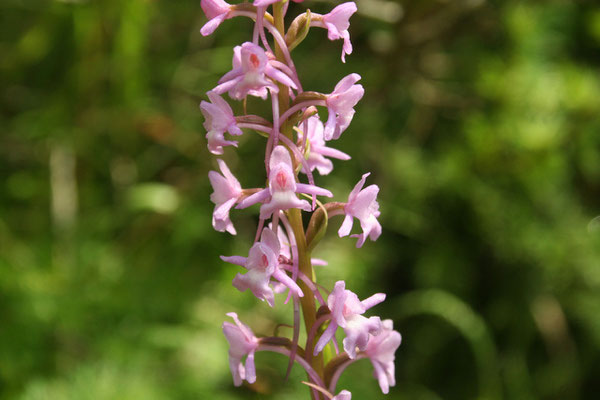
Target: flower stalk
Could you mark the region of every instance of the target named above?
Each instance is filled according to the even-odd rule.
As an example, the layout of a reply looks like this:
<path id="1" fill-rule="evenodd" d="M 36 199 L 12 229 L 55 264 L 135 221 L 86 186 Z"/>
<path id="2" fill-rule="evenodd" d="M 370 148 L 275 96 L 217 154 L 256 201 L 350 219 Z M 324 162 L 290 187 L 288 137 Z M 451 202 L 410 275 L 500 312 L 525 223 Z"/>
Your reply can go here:
<path id="1" fill-rule="evenodd" d="M 237 234 L 229 212 L 260 204 L 259 221 L 255 239 L 246 256 L 221 256 L 222 260 L 241 269 L 231 284 L 240 291 L 248 291 L 272 308 L 277 306 L 277 295 L 287 293 L 284 303 L 293 300 L 292 338 L 276 337 L 259 338 L 233 313 L 228 313 L 235 323 L 223 322 L 223 331 L 230 345 L 229 358 L 234 385 L 239 386 L 245 381 L 252 383 L 257 379 L 254 361 L 257 351 L 273 351 L 289 356 L 288 375 L 293 364 L 297 363 L 306 371 L 312 399 L 350 400 L 351 392 L 342 389 L 336 396 L 336 382 L 347 364 L 363 358 L 369 358 L 384 394 L 394 385 L 394 353 L 400 343 L 400 334 L 392 329 L 391 321 L 362 315 L 369 309 L 385 299 L 384 293 L 377 293 L 361 301 L 355 293 L 347 289 L 345 281 L 338 281 L 326 300 L 322 295 L 314 265 L 328 265 L 324 260 L 312 259 L 312 253 L 326 234 L 331 218 L 338 215 L 346 215 L 338 233 L 340 237 L 349 235 L 355 218 L 359 220 L 362 232 L 350 236 L 358 238 L 357 247 L 362 247 L 367 238 L 375 241 L 381 233 L 379 205 L 376 200 L 379 189 L 375 184 L 362 189 L 369 174 L 365 174 L 345 201 L 323 202 L 316 197 L 334 197 L 332 192 L 316 185 L 313 170 L 324 176 L 333 170 L 333 159 L 348 160 L 351 156 L 328 146 L 327 142 L 338 139 L 349 126 L 355 113 L 354 108 L 365 93 L 358 74 L 351 74 L 341 79 L 330 94 L 304 90 L 290 52 L 302 43 L 312 27 L 325 29 L 330 40 L 343 39 L 342 62 L 352 51 L 348 21 L 357 8 L 353 1 L 338 5 L 329 14 L 321 15 L 307 10 L 294 19 L 286 33 L 285 18 L 290 0 L 254 0 L 253 4 L 247 3 L 232 5 L 222 0 L 201 0 L 201 6 L 209 20 L 200 30 L 203 35 L 210 35 L 226 20 L 247 16 L 256 22 L 251 40 L 233 48 L 232 70 L 226 73 L 201 104 L 209 152 L 220 156 L 239 143 L 229 139 L 225 134 L 241 136 L 247 128 L 266 138 L 264 171 L 267 184 L 264 188 L 244 188 L 222 159 L 217 160 L 221 173 L 211 170 L 209 177 L 214 190 L 210 200 L 214 203 L 213 226 L 217 231 Z M 235 115 L 223 97 L 227 94 L 232 100 L 243 101 L 244 112 L 249 98 L 270 99 L 271 115 Z M 307 340 L 303 345 L 299 344 L 300 318 L 304 323 Z M 335 336 L 338 329 L 345 333 L 342 351 Z M 319 119 L 318 107 L 329 114 L 325 123 Z M 308 226 L 304 226 L 303 212 L 312 213 Z M 336 354 L 333 358 L 327 348 L 331 342 Z M 301 174 L 306 175 L 307 183 L 302 183 Z M 273 47 L 269 43 L 267 33 L 271 35 Z"/>

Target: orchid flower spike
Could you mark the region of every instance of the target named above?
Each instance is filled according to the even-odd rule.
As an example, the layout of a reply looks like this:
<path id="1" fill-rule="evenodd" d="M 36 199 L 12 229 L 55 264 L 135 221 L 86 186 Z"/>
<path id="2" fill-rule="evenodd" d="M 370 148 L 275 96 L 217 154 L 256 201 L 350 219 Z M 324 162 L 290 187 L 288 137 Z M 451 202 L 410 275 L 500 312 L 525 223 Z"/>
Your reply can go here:
<path id="1" fill-rule="evenodd" d="M 296 183 L 292 161 L 288 150 L 284 147 L 278 144 L 273 150 L 271 154 L 269 166 L 269 187 L 246 198 L 236 208 L 245 208 L 258 202 L 268 201 L 263 204 L 260 209 L 260 219 L 268 219 L 273 213 L 293 208 L 299 208 L 309 212 L 312 208 L 308 201 L 298 199 L 297 193 L 303 193 L 311 195 L 318 195 L 332 197 L 333 195 L 330 191 L 313 185 L 308 184 Z"/>
<path id="2" fill-rule="evenodd" d="M 379 205 L 376 198 L 380 188 L 376 185 L 371 185 L 363 189 L 366 179 L 371 173 L 365 173 L 349 195 L 348 202 L 344 205 L 345 218 L 338 232 L 340 237 L 347 236 L 351 231 L 353 224 L 353 217 L 358 217 L 363 233 L 350 236 L 359 238 L 355 246 L 359 248 L 363 245 L 367 237 L 374 241 L 380 236 L 382 229 L 377 219 L 380 216 Z"/>
<path id="3" fill-rule="evenodd" d="M 314 355 L 317 355 L 327 344 L 335 336 L 335 332 L 338 326 L 344 329 L 346 336 L 343 340 L 343 347 L 351 359 L 356 358 L 356 347 L 360 350 L 365 350 L 369 340 L 369 335 L 378 335 L 381 330 L 381 321 L 379 317 L 373 317 L 367 318 L 361 315 L 368 309 L 384 301 L 386 296 L 382 293 L 378 293 L 362 301 L 359 300 L 357 295 L 349 290 L 345 289 L 345 281 L 337 281 L 333 290 L 328 297 L 327 303 L 332 315 L 332 318 L 330 323 L 315 346 Z"/>
<path id="4" fill-rule="evenodd" d="M 357 5 L 353 2 L 346 2 L 337 6 L 329 13 L 322 17 L 322 21 L 325 27 L 328 31 L 328 39 L 330 40 L 343 39 L 344 43 L 343 45 L 341 59 L 345 64 L 345 54 L 352 54 L 352 46 L 348 29 L 350 25 L 349 20 L 352 15 L 357 11 Z"/>
<path id="5" fill-rule="evenodd" d="M 227 19 L 231 18 L 230 13 L 232 10 L 232 6 L 226 2 L 222 0 L 201 0 L 201 7 L 209 21 L 202 27 L 200 31 L 203 36 L 207 36 L 213 33 L 220 24 Z"/>
<path id="6" fill-rule="evenodd" d="M 328 141 L 334 139 L 338 139 L 349 125 L 355 112 L 354 107 L 364 95 L 364 89 L 362 85 L 355 83 L 361 79 L 360 75 L 354 73 L 345 77 L 335 86 L 334 91 L 327 96 L 326 102 L 329 114 L 324 131 L 324 139 Z"/>
<path id="7" fill-rule="evenodd" d="M 235 325 L 229 322 L 224 322 L 222 325 L 223 332 L 230 345 L 229 354 L 229 363 L 235 386 L 241 386 L 243 379 L 253 384 L 256 380 L 256 376 L 254 360 L 254 354 L 259 345 L 258 340 L 254 335 L 250 328 L 240 321 L 236 313 L 232 312 L 225 314 L 234 319 Z M 245 366 L 242 362 L 242 358 L 246 356 Z"/>
<path id="8" fill-rule="evenodd" d="M 395 368 L 394 363 L 396 350 L 401 345 L 401 334 L 393 329 L 393 321 L 389 319 L 382 321 L 382 330 L 380 334 L 370 338 L 366 348 L 365 353 L 370 360 L 374 368 L 374 375 L 378 380 L 381 389 L 384 394 L 388 394 L 390 386 L 395 386 Z"/>
<path id="9" fill-rule="evenodd" d="M 300 130 L 299 137 L 300 142 L 308 141 L 308 145 L 310 150 L 307 161 L 307 165 L 312 172 L 316 168 L 321 175 L 328 175 L 333 169 L 333 165 L 332 161 L 324 157 L 330 157 L 343 160 L 349 160 L 351 157 L 345 153 L 335 149 L 327 147 L 323 138 L 324 126 L 316 114 L 305 121 L 306 133 Z M 303 167 L 302 172 L 307 173 L 306 169 Z"/>
<path id="10" fill-rule="evenodd" d="M 298 89 L 296 85 L 290 77 L 272 65 L 268 54 L 259 46 L 250 42 L 246 42 L 241 45 L 234 48 L 233 65 L 233 69 L 222 77 L 219 81 L 219 85 L 212 90 L 220 95 L 225 92 L 229 92 L 230 97 L 237 100 L 241 100 L 248 95 L 256 96 L 266 100 L 268 89 L 275 93 L 279 92 L 275 81 L 294 89 Z"/>
<path id="11" fill-rule="evenodd" d="M 223 146 L 227 146 L 232 145 L 237 147 L 238 141 L 229 141 L 224 138 L 224 134 L 227 130 L 230 134 L 238 136 L 243 134 L 242 130 L 238 127 L 232 110 L 228 103 L 217 94 L 213 92 L 208 92 L 207 95 L 211 102 L 202 101 L 200 105 L 201 110 L 205 118 L 204 126 L 207 131 L 207 136 L 208 148 L 211 153 L 218 155 L 223 154 Z"/>
<path id="12" fill-rule="evenodd" d="M 233 175 L 223 160 L 218 159 L 217 162 L 223 175 L 211 170 L 208 176 L 214 191 L 210 196 L 211 201 L 215 204 L 212 220 L 212 224 L 215 230 L 222 232 L 226 231 L 235 236 L 236 231 L 229 217 L 229 211 L 238 200 L 242 194 L 242 189 L 240 183 Z"/>
<path id="13" fill-rule="evenodd" d="M 226 257 L 221 256 L 222 260 L 245 267 L 249 271 L 244 274 L 238 273 L 232 282 L 234 287 L 243 292 L 249 289 L 258 298 L 267 302 L 272 308 L 274 305 L 274 293 L 270 285 L 272 277 L 284 285 L 299 297 L 303 297 L 303 293 L 296 283 L 283 271 L 279 267 L 279 258 L 281 246 L 276 234 L 270 228 L 265 228 L 262 232 L 261 237 L 261 241 L 254 244 L 250 249 L 248 258 L 237 256 Z"/>

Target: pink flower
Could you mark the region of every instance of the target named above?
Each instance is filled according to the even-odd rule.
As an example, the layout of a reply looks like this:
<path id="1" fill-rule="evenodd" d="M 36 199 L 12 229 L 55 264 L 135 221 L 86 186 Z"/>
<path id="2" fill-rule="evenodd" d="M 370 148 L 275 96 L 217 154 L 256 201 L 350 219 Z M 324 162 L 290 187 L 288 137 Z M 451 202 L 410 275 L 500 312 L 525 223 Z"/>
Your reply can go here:
<path id="1" fill-rule="evenodd" d="M 274 92 L 278 92 L 278 86 L 270 79 L 272 79 L 294 89 L 298 89 L 296 85 L 288 75 L 271 65 L 266 52 L 260 47 L 250 42 L 247 42 L 234 48 L 233 64 L 233 69 L 222 77 L 219 81 L 219 85 L 212 91 L 221 94 L 228 91 L 231 98 L 240 100 L 249 95 L 256 96 L 266 100 L 268 89 Z"/>
<path id="2" fill-rule="evenodd" d="M 362 247 L 367 237 L 374 241 L 380 236 L 382 230 L 377 218 L 380 214 L 379 205 L 376 198 L 380 188 L 376 185 L 371 185 L 361 191 L 366 179 L 371 173 L 365 173 L 350 194 L 348 201 L 344 207 L 346 215 L 344 220 L 338 232 L 340 237 L 347 236 L 351 231 L 353 224 L 353 217 L 358 218 L 363 232 L 358 235 L 350 235 L 358 238 L 356 247 Z"/>
<path id="3" fill-rule="evenodd" d="M 211 201 L 215 204 L 212 220 L 212 224 L 215 230 L 222 232 L 226 231 L 235 236 L 236 231 L 230 219 L 229 214 L 230 210 L 242 194 L 242 189 L 240 183 L 232 174 L 223 160 L 217 159 L 219 167 L 223 175 L 211 170 L 208 175 L 209 179 L 214 190 L 210 197 Z"/>
<path id="4" fill-rule="evenodd" d="M 306 122 L 306 136 L 308 140 L 310 150 L 309 155 L 307 160 L 307 164 L 311 171 L 316 168 L 321 175 L 327 175 L 332 171 L 333 167 L 332 161 L 324 157 L 330 157 L 348 161 L 351 157 L 345 153 L 335 149 L 327 147 L 324 138 L 323 140 L 324 125 L 316 115 L 309 118 Z M 299 140 L 304 143 L 304 133 L 299 134 Z M 302 172 L 307 173 L 304 167 Z"/>
<path id="5" fill-rule="evenodd" d="M 395 353 L 401 342 L 401 336 L 399 332 L 393 330 L 393 321 L 389 319 L 382 321 L 382 330 L 380 334 L 370 338 L 366 348 L 365 353 L 371 361 L 374 368 L 374 376 L 378 379 L 380 387 L 383 393 L 387 395 L 390 386 L 395 386 L 395 368 L 394 363 L 395 357 Z"/>
<path id="6" fill-rule="evenodd" d="M 351 122 L 355 112 L 354 107 L 364 94 L 364 89 L 362 85 L 354 83 L 361 79 L 360 75 L 353 73 L 343 78 L 335 87 L 333 92 L 327 96 L 326 100 L 329 116 L 325 126 L 324 135 L 324 140 L 338 139 L 343 131 L 344 132 Z"/>
<path id="7" fill-rule="evenodd" d="M 210 102 L 202 101 L 200 105 L 201 110 L 205 118 L 204 126 L 207 131 L 206 137 L 208 142 L 208 148 L 211 153 L 218 155 L 223 154 L 223 146 L 227 146 L 232 145 L 237 147 L 237 141 L 226 141 L 223 134 L 227 131 L 233 135 L 243 135 L 241 129 L 236 125 L 236 121 L 231 108 L 228 103 L 217 94 L 213 92 L 207 92 Z"/>
<path id="8" fill-rule="evenodd" d="M 350 392 L 346 390 L 342 390 L 342 391 L 331 399 L 332 400 L 351 400 L 351 392 Z"/>
<path id="9" fill-rule="evenodd" d="M 261 241 L 254 244 L 250 249 L 248 258 L 237 256 L 227 257 L 221 256 L 222 260 L 245 267 L 249 271 L 245 274 L 237 274 L 233 281 L 233 286 L 242 292 L 248 289 L 258 298 L 266 301 L 272 308 L 274 305 L 274 293 L 270 285 L 272 276 L 300 297 L 302 297 L 303 293 L 296 283 L 282 270 L 279 267 L 280 244 L 278 239 L 274 232 L 269 228 L 265 228 L 261 235 Z"/>
<path id="10" fill-rule="evenodd" d="M 332 315 L 331 322 L 317 343 L 314 350 L 314 355 L 319 353 L 335 335 L 335 332 L 338 326 L 344 329 L 346 336 L 343 340 L 343 345 L 344 349 L 352 359 L 356 358 L 356 347 L 360 350 L 365 350 L 369 340 L 369 335 L 378 335 L 381 329 L 381 321 L 379 317 L 373 317 L 367 318 L 361 315 L 368 309 L 385 300 L 385 294 L 378 293 L 362 301 L 360 301 L 355 293 L 345 289 L 345 281 L 337 281 L 333 290 L 328 297 L 327 302 Z"/>
<path id="11" fill-rule="evenodd" d="M 213 33 L 220 24 L 226 19 L 230 18 L 229 13 L 231 10 L 232 6 L 226 2 L 222 0 L 201 0 L 201 7 L 209 21 L 202 27 L 200 31 L 203 36 L 207 36 Z"/>
<path id="12" fill-rule="evenodd" d="M 223 332 L 230 345 L 229 354 L 229 363 L 235 386 L 240 386 L 243 380 L 247 380 L 250 384 L 256 382 L 256 375 L 254 361 L 254 356 L 255 352 L 258 347 L 258 340 L 254 335 L 250 328 L 240 321 L 236 313 L 231 312 L 225 315 L 233 318 L 235 325 L 229 322 L 224 322 L 222 325 Z M 242 364 L 242 357 L 247 356 L 245 364 Z"/>
<path id="13" fill-rule="evenodd" d="M 236 208 L 245 208 L 258 202 L 269 200 L 261 206 L 260 213 L 260 219 L 268 219 L 274 212 L 294 208 L 298 208 L 309 212 L 312 208 L 308 201 L 298 199 L 297 193 L 304 193 L 312 195 L 320 195 L 329 197 L 333 196 L 331 192 L 327 190 L 313 185 L 298 183 L 296 182 L 290 155 L 287 149 L 280 145 L 274 148 L 271 154 L 269 168 L 269 187 L 246 198 Z"/>
<path id="14" fill-rule="evenodd" d="M 345 63 L 345 54 L 352 54 L 352 43 L 351 45 L 348 29 L 350 25 L 349 21 L 350 17 L 358 10 L 354 2 L 347 2 L 337 6 L 329 13 L 322 17 L 322 21 L 328 31 L 328 40 L 344 39 L 341 59 Z"/>

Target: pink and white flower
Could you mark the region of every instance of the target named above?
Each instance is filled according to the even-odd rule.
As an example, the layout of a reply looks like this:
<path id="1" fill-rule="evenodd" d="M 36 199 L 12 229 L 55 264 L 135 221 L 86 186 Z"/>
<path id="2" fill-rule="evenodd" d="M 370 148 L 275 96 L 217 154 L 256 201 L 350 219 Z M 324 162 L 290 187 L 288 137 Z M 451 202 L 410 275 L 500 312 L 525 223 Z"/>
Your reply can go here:
<path id="1" fill-rule="evenodd" d="M 222 77 L 219 81 L 219 85 L 212 90 L 220 95 L 225 92 L 229 92 L 230 97 L 237 100 L 241 100 L 248 95 L 256 96 L 266 100 L 269 88 L 274 93 L 278 92 L 278 88 L 274 81 L 279 82 L 293 89 L 297 89 L 296 85 L 290 77 L 272 65 L 267 54 L 261 47 L 250 42 L 247 42 L 234 48 L 233 65 L 233 69 Z"/>
<path id="2" fill-rule="evenodd" d="M 332 197 L 333 195 L 330 191 L 310 184 L 304 184 L 296 182 L 292 161 L 288 150 L 284 147 L 280 145 L 274 148 L 271 154 L 269 166 L 269 187 L 250 196 L 245 199 L 238 204 L 237 208 L 245 208 L 253 204 L 260 202 L 264 202 L 260 209 L 260 219 L 268 219 L 273 213 L 293 208 L 298 208 L 307 211 L 313 210 L 308 201 L 298 199 L 297 193 L 303 193 L 313 195 Z"/>
<path id="3" fill-rule="evenodd" d="M 351 231 L 353 224 L 353 217 L 358 217 L 363 233 L 350 236 L 359 238 L 355 246 L 361 248 L 367 237 L 374 241 L 380 236 L 382 229 L 377 219 L 380 216 L 379 205 L 376 199 L 380 188 L 376 185 L 371 185 L 363 189 L 366 179 L 371 173 L 365 173 L 349 195 L 348 202 L 344 205 L 345 218 L 338 232 L 340 237 L 347 236 Z"/>
<path id="4" fill-rule="evenodd" d="M 212 220 L 212 224 L 215 230 L 222 232 L 226 231 L 235 236 L 236 231 L 229 217 L 229 211 L 242 195 L 242 189 L 240 183 L 230 171 L 226 164 L 222 159 L 217 159 L 222 175 L 215 171 L 210 171 L 208 176 L 214 191 L 210 196 L 211 201 L 215 204 Z"/>
<path id="5" fill-rule="evenodd" d="M 323 138 L 324 126 L 317 115 L 309 117 L 305 123 L 306 128 L 306 132 L 300 131 L 299 138 L 300 143 L 304 143 L 307 137 L 310 151 L 306 162 L 311 172 L 316 168 L 321 175 L 328 175 L 333 169 L 333 165 L 332 161 L 324 157 L 330 157 L 343 160 L 349 160 L 351 157 L 345 153 L 335 149 L 326 146 L 326 142 Z M 302 172 L 307 173 L 306 169 L 303 167 Z"/>
<path id="6" fill-rule="evenodd" d="M 343 39 L 344 43 L 343 45 L 341 58 L 344 63 L 345 61 L 345 54 L 352 54 L 352 46 L 348 29 L 350 25 L 349 21 L 350 17 L 358 10 L 354 2 L 346 2 L 335 7 L 330 13 L 323 15 L 322 20 L 324 26 L 328 31 L 328 39 L 330 40 Z"/>
<path id="7" fill-rule="evenodd" d="M 360 75 L 354 73 L 345 77 L 335 86 L 334 91 L 327 96 L 326 102 L 329 114 L 324 131 L 324 139 L 328 141 L 334 139 L 338 139 L 349 125 L 355 112 L 354 107 L 364 95 L 364 89 L 362 85 L 355 83 L 361 79 Z"/>
<path id="8" fill-rule="evenodd" d="M 240 321 L 236 313 L 232 312 L 225 314 L 233 318 L 235 325 L 229 322 L 224 322 L 222 325 L 223 332 L 230 345 L 229 354 L 229 363 L 235 386 L 240 386 L 244 380 L 253 383 L 256 381 L 256 374 L 254 360 L 255 352 L 259 345 L 258 340 L 254 335 L 250 328 Z M 242 362 L 242 357 L 246 357 L 245 365 Z"/>
<path id="9" fill-rule="evenodd" d="M 314 351 L 314 355 L 318 354 L 327 344 L 335 336 L 335 332 L 338 326 L 344 329 L 346 336 L 343 340 L 343 347 L 351 359 L 356 358 L 356 349 L 365 350 L 369 340 L 369 335 L 378 335 L 381 330 L 381 321 L 379 317 L 373 317 L 367 318 L 361 315 L 368 309 L 384 301 L 386 296 L 382 293 L 378 293 L 362 301 L 359 300 L 357 295 L 349 290 L 345 289 L 345 281 L 337 281 L 333 290 L 328 297 L 327 302 L 331 315 L 331 320 L 329 325 L 323 333 L 316 345 Z"/>
<path id="10" fill-rule="evenodd" d="M 226 131 L 233 135 L 239 136 L 243 134 L 242 130 L 238 127 L 232 110 L 228 103 L 217 94 L 213 92 L 207 92 L 210 102 L 202 101 L 200 105 L 201 110 L 205 118 L 204 126 L 207 131 L 207 136 L 208 148 L 211 153 L 218 155 L 223 154 L 223 146 L 227 146 L 232 145 L 237 147 L 238 141 L 229 141 L 224 138 L 224 134 Z"/>
<path id="11" fill-rule="evenodd" d="M 401 334 L 393 329 L 393 321 L 389 319 L 382 321 L 382 330 L 380 334 L 370 338 L 366 348 L 364 352 L 370 360 L 374 368 L 374 375 L 378 380 L 381 389 L 384 394 L 388 394 L 390 386 L 395 386 L 395 368 L 394 363 L 396 350 L 401 345 Z"/>
<path id="12" fill-rule="evenodd" d="M 207 36 L 213 33 L 220 24 L 227 19 L 231 18 L 230 13 L 232 10 L 232 6 L 226 2 L 222 0 L 201 0 L 201 7 L 209 21 L 202 27 L 200 31 L 203 36 Z"/>
<path id="13" fill-rule="evenodd" d="M 221 256 L 221 260 L 245 267 L 248 271 L 244 274 L 237 274 L 233 281 L 233 286 L 242 292 L 249 289 L 258 298 L 267 302 L 272 308 L 274 305 L 274 292 L 270 285 L 272 277 L 288 288 L 294 293 L 302 298 L 303 293 L 296 283 L 279 267 L 280 243 L 275 233 L 270 228 L 265 228 L 261 235 L 261 241 L 256 243 L 251 247 L 248 257 L 233 256 L 229 257 Z"/>

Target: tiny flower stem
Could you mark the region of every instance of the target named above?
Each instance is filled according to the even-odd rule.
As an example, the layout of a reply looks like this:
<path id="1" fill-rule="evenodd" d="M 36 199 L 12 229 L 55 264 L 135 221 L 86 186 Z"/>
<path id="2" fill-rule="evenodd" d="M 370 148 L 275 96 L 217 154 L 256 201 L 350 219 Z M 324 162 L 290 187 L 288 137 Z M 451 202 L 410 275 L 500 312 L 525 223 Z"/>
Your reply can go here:
<path id="1" fill-rule="evenodd" d="M 358 353 L 356 359 L 350 359 L 347 353 L 344 352 L 331 360 L 327 365 L 325 373 L 325 381 L 330 392 L 335 392 L 336 387 L 338 381 L 342 374 L 348 366 L 356 361 L 367 357 L 362 353 Z"/>
<path id="2" fill-rule="evenodd" d="M 313 384 L 313 383 L 303 381 L 300 383 L 302 383 L 313 388 L 326 395 L 329 399 L 333 399 L 334 396 L 324 388 L 318 386 Z"/>
<path id="3" fill-rule="evenodd" d="M 309 101 L 302 102 L 292 106 L 284 112 L 283 113 L 280 118 L 280 124 L 284 121 L 286 121 L 290 116 L 304 108 L 311 106 L 316 106 L 320 105 L 322 106 L 326 106 L 326 104 L 325 100 L 307 100 Z"/>

